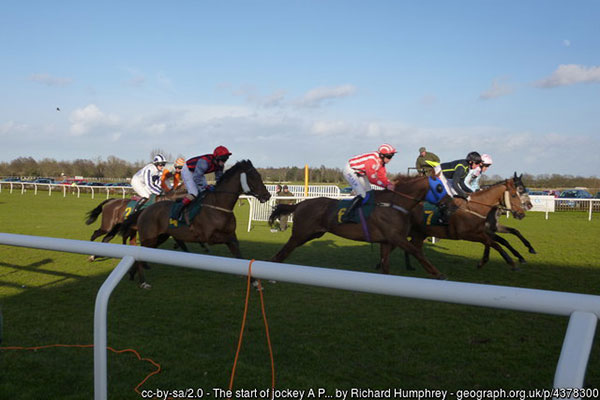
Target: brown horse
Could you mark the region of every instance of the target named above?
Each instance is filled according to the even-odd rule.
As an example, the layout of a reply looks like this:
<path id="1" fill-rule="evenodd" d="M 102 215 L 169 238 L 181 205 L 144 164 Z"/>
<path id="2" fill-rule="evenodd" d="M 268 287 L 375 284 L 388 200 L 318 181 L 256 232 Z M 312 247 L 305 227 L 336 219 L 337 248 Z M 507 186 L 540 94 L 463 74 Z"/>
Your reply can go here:
<path id="1" fill-rule="evenodd" d="M 92 241 L 103 235 L 102 242 L 106 243 L 113 239 L 118 234 L 120 225 L 124 220 L 131 213 L 132 209 L 127 210 L 127 205 L 134 199 L 130 198 L 124 198 L 120 199 L 112 198 L 102 202 L 95 208 L 86 214 L 87 217 L 85 223 L 89 225 L 95 222 L 100 215 L 102 215 L 101 223 L 100 227 L 93 232 L 90 239 Z M 161 196 L 157 196 L 155 201 L 174 200 L 183 196 L 187 192 L 184 190 L 175 190 Z M 136 243 L 136 230 L 130 230 L 130 236 L 123 237 L 123 244 L 129 243 L 135 245 Z M 93 255 L 89 257 L 89 261 L 94 261 L 96 257 Z"/>
<path id="2" fill-rule="evenodd" d="M 420 203 L 411 211 L 411 220 L 412 224 L 410 234 L 412 243 L 417 247 L 422 248 L 424 239 L 430 236 L 443 239 L 464 240 L 483 243 L 485 247 L 484 254 L 478 265 L 479 269 L 489 261 L 489 247 L 494 248 L 512 268 L 516 269 L 515 263 L 499 244 L 506 246 L 519 260 L 524 259 L 505 239 L 497 235 L 498 227 L 496 210 L 501 207 L 512 212 L 516 219 L 521 219 L 526 215 L 522 207 L 522 200 L 512 179 L 508 179 L 471 194 L 471 200 L 467 202 L 461 199 L 452 199 L 457 208 L 455 212 L 450 216 L 448 225 L 439 225 L 431 224 L 431 216 L 426 217 L 424 213 L 424 204 Z M 381 250 L 381 265 L 385 262 L 393 249 L 382 245 Z M 405 260 L 407 269 L 411 269 L 409 255 L 405 251 Z"/>
<path id="3" fill-rule="evenodd" d="M 407 240 L 407 236 L 410 228 L 410 214 L 409 210 L 426 197 L 429 185 L 427 176 L 414 178 L 397 178 L 395 182 L 396 186 L 395 190 L 374 191 L 374 198 L 377 205 L 367 220 L 368 237 L 361 224 L 349 223 L 338 223 L 338 200 L 323 197 L 305 200 L 295 205 L 278 204 L 269 218 L 270 225 L 282 215 L 294 213 L 294 220 L 291 237 L 283 247 L 270 261 L 283 262 L 290 254 L 296 248 L 311 240 L 321 237 L 327 232 L 353 240 L 380 243 L 393 247 L 401 247 L 416 257 L 423 266 L 433 277 L 440 279 L 446 279 L 424 256 L 422 251 Z M 383 263 L 384 272 L 389 273 L 389 264 Z"/>
<path id="4" fill-rule="evenodd" d="M 192 220 L 189 225 L 179 222 L 174 227 L 170 219 L 171 209 L 175 202 L 171 201 L 164 201 L 155 203 L 141 211 L 133 214 L 124 221 L 120 230 L 121 234 L 127 235 L 131 226 L 136 223 L 139 235 L 139 239 L 142 246 L 156 248 L 171 236 L 176 240 L 183 242 L 192 242 L 214 244 L 226 244 L 233 255 L 238 258 L 242 258 L 236 234 L 236 220 L 233 209 L 239 197 L 243 193 L 252 195 L 262 202 L 266 202 L 271 196 L 264 184 L 260 175 L 249 160 L 244 160 L 237 163 L 225 172 L 213 192 L 209 192 L 193 201 L 202 203 L 200 211 Z M 151 287 L 146 283 L 142 268 L 147 268 L 147 263 L 138 261 L 130 271 L 130 278 L 133 280 L 136 270 L 139 274 L 140 287 L 145 288 Z M 196 205 L 192 203 L 186 209 L 190 209 Z"/>

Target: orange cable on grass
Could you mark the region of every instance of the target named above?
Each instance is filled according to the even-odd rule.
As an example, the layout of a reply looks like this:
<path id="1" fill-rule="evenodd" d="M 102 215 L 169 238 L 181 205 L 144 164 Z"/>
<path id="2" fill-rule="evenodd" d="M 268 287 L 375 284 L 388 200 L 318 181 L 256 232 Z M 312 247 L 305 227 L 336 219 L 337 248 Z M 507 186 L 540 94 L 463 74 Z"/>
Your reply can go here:
<path id="1" fill-rule="evenodd" d="M 110 346 L 106 348 L 116 354 L 128 353 L 126 352 L 132 353 L 141 361 L 145 361 L 150 363 L 156 367 L 156 369 L 147 375 L 134 389 L 136 393 L 141 394 L 139 388 L 152 376 L 161 372 L 161 366 L 157 363 L 151 359 L 147 358 L 142 358 L 136 350 L 132 349 L 128 349 L 116 350 Z M 93 348 L 94 344 L 80 345 L 54 344 L 50 345 L 45 345 L 28 347 L 14 346 L 0 347 L 0 350 L 31 350 L 35 351 L 43 349 L 54 348 Z"/>
<path id="2" fill-rule="evenodd" d="M 251 282 L 252 263 L 256 260 L 252 259 L 249 264 L 247 282 L 247 289 L 244 310 L 238 343 L 231 374 L 229 386 L 229 390 L 232 391 L 235 373 L 243 339 L 248 308 Z M 261 309 L 265 326 L 266 335 L 270 358 L 271 366 L 272 382 L 271 399 L 274 395 L 275 381 L 275 374 L 274 361 L 267 319 L 264 305 L 264 301 L 262 291 L 262 286 L 260 280 L 257 280 L 258 284 L 258 289 L 260 294 L 261 304 Z"/>

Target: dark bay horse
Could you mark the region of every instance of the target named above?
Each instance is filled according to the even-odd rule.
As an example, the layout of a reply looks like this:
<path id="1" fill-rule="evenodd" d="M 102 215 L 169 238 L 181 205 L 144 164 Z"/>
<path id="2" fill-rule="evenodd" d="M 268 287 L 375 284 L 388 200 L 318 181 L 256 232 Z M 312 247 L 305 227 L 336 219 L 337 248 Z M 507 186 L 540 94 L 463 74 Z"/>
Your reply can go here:
<path id="1" fill-rule="evenodd" d="M 338 223 L 338 200 L 323 197 L 308 199 L 294 205 L 278 204 L 269 218 L 270 225 L 282 215 L 294 213 L 294 220 L 291 237 L 283 247 L 270 261 L 283 262 L 290 254 L 296 248 L 311 240 L 321 237 L 327 232 L 346 238 L 354 240 L 385 244 L 394 247 L 400 247 L 407 251 L 418 259 L 428 273 L 439 279 L 446 279 L 425 257 L 421 249 L 416 247 L 407 240 L 410 227 L 410 217 L 409 210 L 425 197 L 429 189 L 428 177 L 416 177 L 411 178 L 396 178 L 396 190 L 373 191 L 377 205 L 367 220 L 369 235 L 368 239 L 361 224 L 349 223 Z M 389 273 L 389 264 L 383 263 L 383 273 Z"/>
<path id="2" fill-rule="evenodd" d="M 497 224 L 497 211 L 499 207 L 512 212 L 516 219 L 521 219 L 526 215 L 522 207 L 522 200 L 512 179 L 508 179 L 471 194 L 471 200 L 467 202 L 461 199 L 452 199 L 457 208 L 455 212 L 450 216 L 448 225 L 432 225 L 424 213 L 424 204 L 420 203 L 411 211 L 411 220 L 412 224 L 410 234 L 412 243 L 417 247 L 422 248 L 424 239 L 430 236 L 443 239 L 464 240 L 483 243 L 485 247 L 483 256 L 478 265 L 479 269 L 489 261 L 489 248 L 494 248 L 512 268 L 516 269 L 515 263 L 499 244 L 505 245 L 520 261 L 524 258 L 503 238 L 496 234 L 501 225 Z M 381 251 L 382 264 L 393 249 L 382 245 Z M 411 269 L 409 255 L 405 251 L 405 261 L 407 269 Z"/>
<path id="3" fill-rule="evenodd" d="M 90 225 L 95 222 L 100 215 L 102 215 L 101 223 L 100 227 L 93 232 L 90 239 L 92 241 L 103 235 L 102 242 L 106 243 L 113 239 L 119 233 L 118 229 L 120 225 L 132 210 L 127 210 L 127 206 L 134 199 L 130 198 L 111 198 L 102 202 L 95 208 L 86 214 L 87 217 L 85 221 L 86 225 Z M 186 193 L 185 189 L 172 191 L 162 196 L 157 196 L 155 201 L 174 200 L 181 197 Z M 136 233 L 133 229 L 129 237 L 123 237 L 123 245 L 130 241 L 130 244 L 135 244 Z M 95 261 L 95 255 L 89 256 L 89 261 Z"/>
<path id="4" fill-rule="evenodd" d="M 139 235 L 139 239 L 142 246 L 156 248 L 171 236 L 177 241 L 213 244 L 225 244 L 236 258 L 242 258 L 236 234 L 236 220 L 233 209 L 241 193 L 253 195 L 262 203 L 266 202 L 271 196 L 264 184 L 260 175 L 249 160 L 243 160 L 238 162 L 224 173 L 213 192 L 207 192 L 204 196 L 193 201 L 202 203 L 200 211 L 189 225 L 180 222 L 174 227 L 170 222 L 170 214 L 174 201 L 165 201 L 154 203 L 141 211 L 131 215 L 123 223 L 120 230 L 121 234 L 127 235 L 131 226 L 135 224 Z M 142 268 L 148 268 L 145 262 L 137 262 L 130 271 L 130 278 L 133 280 L 136 270 L 139 274 L 140 287 L 145 288 L 151 287 L 146 283 Z M 191 209 L 195 204 L 190 204 L 186 209 Z"/>

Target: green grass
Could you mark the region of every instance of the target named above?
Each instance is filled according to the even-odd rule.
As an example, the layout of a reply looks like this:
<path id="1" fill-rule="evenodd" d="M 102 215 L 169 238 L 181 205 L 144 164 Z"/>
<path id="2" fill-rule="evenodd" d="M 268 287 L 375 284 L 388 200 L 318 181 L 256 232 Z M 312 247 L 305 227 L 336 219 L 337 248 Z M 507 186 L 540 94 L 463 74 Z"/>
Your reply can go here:
<path id="1" fill-rule="evenodd" d="M 503 389 L 550 388 L 567 324 L 567 318 L 351 292 L 284 283 L 266 284 L 265 299 L 275 358 L 277 388 L 308 389 L 390 388 Z M 244 304 L 246 280 L 241 277 L 154 264 L 146 275 L 153 288 L 147 292 L 125 278 L 116 288 L 109 305 L 108 345 L 117 349 L 132 348 L 161 364 L 162 372 L 151 378 L 142 389 L 227 388 L 233 362 Z M 50 344 L 93 344 L 93 309 L 97 290 L 119 260 L 105 259 L 91 264 L 81 255 L 5 246 L 0 246 L 0 301 L 4 319 L 3 346 L 38 346 Z M 435 245 L 426 245 L 426 255 L 450 280 L 593 294 L 599 293 L 600 215 L 589 221 L 583 213 L 554 213 L 545 221 L 543 213 L 529 213 L 523 221 L 502 218 L 502 223 L 518 228 L 532 243 L 539 254 L 530 256 L 516 238 L 504 235 L 529 261 L 517 272 L 512 272 L 493 250 L 490 261 L 482 270 L 474 268 L 484 249 L 478 244 L 445 240 Z M 91 399 L 93 392 L 93 355 L 91 349 L 56 348 L 36 351 L 0 350 L 0 397 L 17 399 Z M 0 192 L 0 231 L 5 232 L 87 240 L 98 224 L 87 226 L 83 223 L 84 215 L 103 200 L 83 194 L 81 198 L 13 193 Z M 296 250 L 288 261 L 294 264 L 372 272 L 380 254 L 377 246 L 341 239 L 329 234 Z M 234 388 L 266 388 L 270 386 L 269 359 L 257 292 L 252 292 L 248 320 Z M 248 207 L 236 207 L 239 240 L 245 258 L 270 259 L 288 238 L 291 232 L 271 233 L 265 223 L 254 223 L 251 232 L 246 232 Z M 117 355 L 109 353 L 109 398 L 140 399 L 133 389 L 154 368 L 129 354 Z M 600 349 L 596 340 L 589 363 L 586 385 L 600 388 Z M 427 278 L 422 268 L 410 273 L 403 268 L 403 254 L 399 250 L 392 254 L 392 274 Z M 213 255 L 230 256 L 224 245 L 210 248 Z"/>

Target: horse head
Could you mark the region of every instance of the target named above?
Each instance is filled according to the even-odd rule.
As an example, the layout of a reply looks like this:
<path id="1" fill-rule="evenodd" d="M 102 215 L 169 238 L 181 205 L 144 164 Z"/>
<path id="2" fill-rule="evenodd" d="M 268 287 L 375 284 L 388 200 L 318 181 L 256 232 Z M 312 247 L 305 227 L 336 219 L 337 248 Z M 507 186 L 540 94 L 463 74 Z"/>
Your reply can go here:
<path id="1" fill-rule="evenodd" d="M 237 163 L 236 166 L 240 165 L 240 172 L 239 176 L 241 188 L 244 194 L 254 195 L 262 204 L 270 199 L 271 195 L 265 186 L 260 175 L 256 169 L 255 169 L 250 160 L 244 160 Z"/>
<path id="2" fill-rule="evenodd" d="M 516 188 L 521 199 L 522 207 L 526 209 L 526 210 L 530 210 L 533 206 L 533 205 L 528 194 L 527 188 L 525 186 L 522 180 L 523 174 L 518 176 L 515 170 L 513 178 L 513 182 Z"/>
<path id="3" fill-rule="evenodd" d="M 515 184 L 510 178 L 505 181 L 506 192 L 505 190 L 504 205 L 505 207 L 512 212 L 513 216 L 518 219 L 523 219 L 525 216 L 525 211 L 522 207 L 522 200 L 518 192 L 518 190 Z"/>

